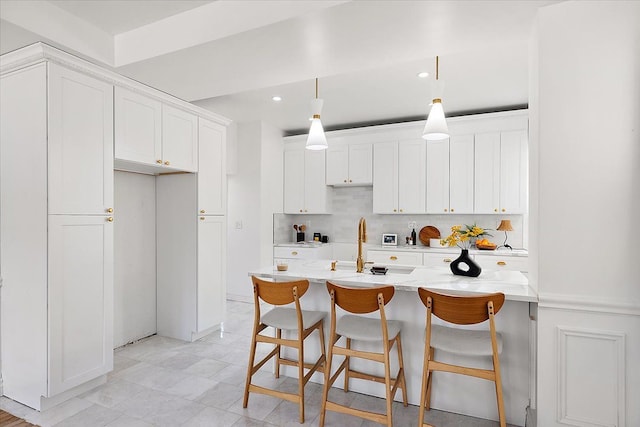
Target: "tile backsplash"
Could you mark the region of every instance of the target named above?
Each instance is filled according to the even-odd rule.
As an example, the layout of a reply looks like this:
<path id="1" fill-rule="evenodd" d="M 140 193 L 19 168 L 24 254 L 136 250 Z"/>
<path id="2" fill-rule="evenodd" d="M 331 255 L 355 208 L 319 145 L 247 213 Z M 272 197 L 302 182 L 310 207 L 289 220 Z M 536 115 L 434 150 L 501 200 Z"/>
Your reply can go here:
<path id="1" fill-rule="evenodd" d="M 515 248 L 525 247 L 525 215 L 493 215 L 423 214 L 373 214 L 372 187 L 334 187 L 332 193 L 332 215 L 300 215 L 274 214 L 274 244 L 295 242 L 294 224 L 306 224 L 305 240 L 312 241 L 314 231 L 328 236 L 330 243 L 357 243 L 357 226 L 360 217 L 366 217 L 368 244 L 380 244 L 383 233 L 398 234 L 398 244 L 405 245 L 405 237 L 410 235 L 411 231 L 408 227 L 408 222 L 416 221 L 416 234 L 423 227 L 429 225 L 437 227 L 443 237 L 448 235 L 452 226 L 458 224 L 476 224 L 489 230 L 493 236 L 490 240 L 499 244 L 504 243 L 504 232 L 495 230 L 502 219 L 510 219 L 514 230 L 508 233 L 508 243 Z"/>

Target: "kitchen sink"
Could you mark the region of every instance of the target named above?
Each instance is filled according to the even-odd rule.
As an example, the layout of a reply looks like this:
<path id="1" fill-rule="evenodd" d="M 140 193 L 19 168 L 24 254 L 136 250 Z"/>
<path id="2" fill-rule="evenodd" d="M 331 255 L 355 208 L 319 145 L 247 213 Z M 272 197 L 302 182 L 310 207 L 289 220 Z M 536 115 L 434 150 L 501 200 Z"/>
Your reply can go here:
<path id="1" fill-rule="evenodd" d="M 410 274 L 416 269 L 412 266 L 394 265 L 373 264 L 376 267 L 387 267 L 387 274 Z M 336 271 L 353 271 L 355 274 L 356 268 L 356 263 L 352 261 L 339 261 L 336 266 Z M 371 274 L 371 264 L 367 264 L 364 269 L 363 273 L 367 274 Z"/>

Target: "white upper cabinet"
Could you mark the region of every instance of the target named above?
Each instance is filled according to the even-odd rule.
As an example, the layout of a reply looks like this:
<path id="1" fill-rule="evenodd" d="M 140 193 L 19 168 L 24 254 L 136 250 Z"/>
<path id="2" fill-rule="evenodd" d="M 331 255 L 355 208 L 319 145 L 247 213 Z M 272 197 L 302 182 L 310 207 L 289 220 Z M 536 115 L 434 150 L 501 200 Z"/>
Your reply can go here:
<path id="1" fill-rule="evenodd" d="M 427 213 L 449 213 L 449 139 L 426 141 L 426 167 L 427 171 L 426 194 L 426 209 Z"/>
<path id="2" fill-rule="evenodd" d="M 425 142 L 421 139 L 395 142 L 374 143 L 373 176 L 373 212 L 389 214 L 400 213 L 404 214 L 425 212 L 425 186 L 426 176 L 425 161 L 426 151 Z"/>
<path id="3" fill-rule="evenodd" d="M 449 204 L 451 213 L 474 213 L 474 134 L 467 135 L 452 135 L 449 142 Z"/>
<path id="4" fill-rule="evenodd" d="M 174 169 L 191 172 L 196 172 L 198 168 L 198 133 L 198 118 L 193 114 L 187 112 L 167 105 L 163 105 L 162 112 L 162 161 L 165 166 L 169 166 Z"/>
<path id="5" fill-rule="evenodd" d="M 316 214 L 329 213 L 328 189 L 325 178 L 325 150 L 306 150 L 303 144 L 296 144 L 295 146 L 285 147 L 284 156 L 284 213 L 295 214 Z"/>
<path id="6" fill-rule="evenodd" d="M 190 172 L 196 172 L 198 168 L 198 117 L 188 112 L 167 105 L 148 97 L 117 86 L 114 93 L 115 103 L 115 157 L 117 169 L 136 171 L 146 173 L 161 173 L 166 169 Z"/>
<path id="7" fill-rule="evenodd" d="M 474 134 L 468 135 L 453 135 L 448 139 L 427 142 L 427 200 L 426 207 L 427 213 L 473 213 L 474 189 Z"/>
<path id="8" fill-rule="evenodd" d="M 372 175 L 372 168 L 373 146 L 369 143 L 361 143 L 357 144 L 331 144 L 327 150 L 326 157 L 326 185 L 371 185 L 373 180 Z"/>
<path id="9" fill-rule="evenodd" d="M 528 196 L 527 187 L 527 179 L 528 175 L 527 160 L 528 146 L 527 131 L 523 130 L 519 131 L 510 131 L 501 133 L 500 183 L 500 213 L 526 213 Z"/>
<path id="10" fill-rule="evenodd" d="M 475 174 L 475 213 L 495 213 L 518 214 L 525 213 L 527 209 L 527 130 L 515 130 L 502 132 L 489 132 L 476 135 Z"/>
<path id="11" fill-rule="evenodd" d="M 49 167 L 48 192 L 49 214 L 103 214 L 113 207 L 113 86 L 83 74 L 49 63 L 48 127 Z"/>
<path id="12" fill-rule="evenodd" d="M 115 158 L 152 165 L 158 162 L 162 163 L 162 106 L 160 102 L 120 87 L 115 87 Z"/>
<path id="13" fill-rule="evenodd" d="M 398 213 L 398 157 L 397 142 L 374 143 L 373 170 L 373 213 Z"/>
<path id="14" fill-rule="evenodd" d="M 199 215 L 224 215 L 226 212 L 226 187 L 226 127 L 210 121 L 200 118 L 199 121 L 199 141 L 198 146 L 199 156 L 199 163 L 197 184 L 198 188 L 198 203 Z"/>

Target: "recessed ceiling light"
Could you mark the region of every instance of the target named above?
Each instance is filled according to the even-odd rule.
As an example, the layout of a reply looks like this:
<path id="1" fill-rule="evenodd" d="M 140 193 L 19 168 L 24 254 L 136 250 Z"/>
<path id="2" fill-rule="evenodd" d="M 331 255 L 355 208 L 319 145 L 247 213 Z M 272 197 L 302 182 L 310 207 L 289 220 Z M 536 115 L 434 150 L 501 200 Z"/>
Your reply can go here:
<path id="1" fill-rule="evenodd" d="M 427 72 L 420 72 L 416 75 L 420 78 L 425 78 L 429 76 L 429 73 Z"/>
<path id="2" fill-rule="evenodd" d="M 272 99 L 273 101 L 278 102 L 282 100 L 282 97 L 278 96 L 273 96 Z"/>

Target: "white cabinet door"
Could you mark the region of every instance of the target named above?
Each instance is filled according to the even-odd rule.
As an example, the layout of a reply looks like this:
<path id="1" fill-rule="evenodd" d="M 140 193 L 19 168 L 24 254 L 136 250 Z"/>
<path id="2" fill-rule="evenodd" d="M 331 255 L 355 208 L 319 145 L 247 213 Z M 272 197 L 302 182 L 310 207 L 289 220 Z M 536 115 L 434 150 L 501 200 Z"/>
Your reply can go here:
<path id="1" fill-rule="evenodd" d="M 437 214 L 449 212 L 449 139 L 430 141 L 426 142 L 427 157 L 426 164 L 427 173 L 426 194 L 426 212 Z"/>
<path id="2" fill-rule="evenodd" d="M 397 142 L 387 142 L 383 143 L 375 143 L 373 149 L 373 212 L 383 214 L 398 212 L 398 155 Z"/>
<path id="3" fill-rule="evenodd" d="M 327 204 L 327 190 L 325 176 L 325 154 L 324 150 L 304 150 L 304 213 L 328 213 Z"/>
<path id="4" fill-rule="evenodd" d="M 200 216 L 198 222 L 198 243 L 197 268 L 198 272 L 197 281 L 197 331 L 201 332 L 220 324 L 224 318 L 226 292 L 224 279 L 226 264 L 225 250 L 226 228 L 225 216 Z"/>
<path id="5" fill-rule="evenodd" d="M 48 308 L 49 324 L 49 373 L 48 392 L 50 396 L 63 392 L 106 373 L 113 369 L 113 224 L 103 216 L 49 215 L 49 272 Z"/>
<path id="6" fill-rule="evenodd" d="M 108 208 L 113 208 L 113 87 L 99 80 L 53 64 L 49 64 L 49 85 L 48 108 L 49 113 L 48 204 L 50 214 L 104 214 Z"/>
<path id="7" fill-rule="evenodd" d="M 450 212 L 458 214 L 467 213 L 473 213 L 474 205 L 474 134 L 462 135 L 451 136 L 449 143 L 449 202 Z"/>
<path id="8" fill-rule="evenodd" d="M 330 145 L 326 151 L 326 185 L 344 185 L 348 184 L 349 178 L 349 146 L 345 144 L 341 145 Z"/>
<path id="9" fill-rule="evenodd" d="M 366 260 L 375 263 L 389 265 L 402 265 L 421 266 L 423 263 L 423 254 L 419 252 L 393 251 L 386 251 L 370 250 L 367 251 Z"/>
<path id="10" fill-rule="evenodd" d="M 500 157 L 500 213 L 516 214 L 525 213 L 527 209 L 527 131 L 518 131 L 502 132 L 501 136 Z"/>
<path id="11" fill-rule="evenodd" d="M 160 102 L 120 87 L 115 87 L 114 99 L 115 103 L 115 145 L 114 154 L 116 159 L 137 162 L 152 165 L 162 162 L 162 106 Z"/>
<path id="12" fill-rule="evenodd" d="M 197 143 L 197 137 L 198 123 L 197 116 L 181 110 L 163 104 L 162 135 L 162 156 L 163 164 L 169 167 L 185 171 L 196 172 L 198 167 L 197 158 L 198 154 Z"/>
<path id="13" fill-rule="evenodd" d="M 199 136 L 198 151 L 199 163 L 197 184 L 198 188 L 198 204 L 199 214 L 216 215 L 224 215 L 226 211 L 226 128 L 223 126 L 201 118 L 199 120 Z"/>
<path id="14" fill-rule="evenodd" d="M 348 168 L 349 172 L 348 177 L 349 184 L 357 184 L 361 185 L 366 184 L 372 184 L 373 180 L 372 172 L 373 160 L 373 144 L 350 144 L 348 148 Z"/>
<path id="15" fill-rule="evenodd" d="M 489 132 L 487 133 L 480 133 L 475 135 L 475 148 L 474 189 L 475 194 L 474 207 L 474 213 L 499 213 L 500 204 L 500 132 Z"/>
<path id="16" fill-rule="evenodd" d="M 284 154 L 284 213 L 292 214 L 304 212 L 305 172 L 305 155 L 303 150 L 286 150 Z"/>
<path id="17" fill-rule="evenodd" d="M 426 169 L 425 171 L 426 153 L 426 144 L 428 143 L 421 139 L 407 141 L 400 141 L 398 144 L 398 209 L 399 213 L 425 213 Z"/>

